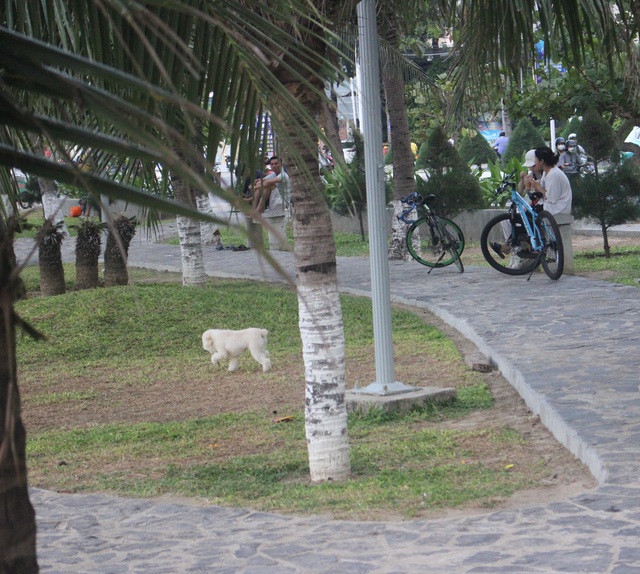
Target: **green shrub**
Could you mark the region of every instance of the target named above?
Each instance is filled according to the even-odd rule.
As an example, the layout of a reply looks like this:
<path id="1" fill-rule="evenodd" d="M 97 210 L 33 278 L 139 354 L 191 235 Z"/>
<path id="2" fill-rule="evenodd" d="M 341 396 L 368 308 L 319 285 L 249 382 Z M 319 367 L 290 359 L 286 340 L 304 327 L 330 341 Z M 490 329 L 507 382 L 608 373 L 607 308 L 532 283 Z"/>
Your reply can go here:
<path id="1" fill-rule="evenodd" d="M 506 166 L 512 158 L 521 159 L 529 149 L 540 147 L 547 145 L 539 130 L 533 124 L 528 118 L 523 118 L 517 124 L 511 136 L 505 153 L 502 158 L 501 165 Z"/>
<path id="2" fill-rule="evenodd" d="M 481 164 L 488 164 L 497 160 L 497 155 L 495 151 L 489 144 L 485 137 L 480 133 L 476 131 L 474 135 L 464 136 L 461 139 L 458 148 L 459 155 L 467 164 L 481 166 Z"/>

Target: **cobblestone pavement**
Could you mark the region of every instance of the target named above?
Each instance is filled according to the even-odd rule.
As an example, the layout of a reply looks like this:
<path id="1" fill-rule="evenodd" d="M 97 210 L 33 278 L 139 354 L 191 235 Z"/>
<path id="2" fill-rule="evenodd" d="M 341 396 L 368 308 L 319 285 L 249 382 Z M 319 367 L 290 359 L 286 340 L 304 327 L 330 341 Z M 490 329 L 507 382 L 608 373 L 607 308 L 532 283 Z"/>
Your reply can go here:
<path id="1" fill-rule="evenodd" d="M 96 495 L 68 495 L 34 489 L 31 496 L 37 512 L 39 561 L 43 573 L 340 573 L 612 573 L 640 573 L 640 391 L 640 290 L 566 275 L 556 282 L 536 272 L 528 283 L 525 277 L 507 277 L 487 268 L 469 266 L 463 275 L 450 267 L 431 272 L 412 262 L 389 262 L 392 300 L 430 310 L 475 343 L 498 367 L 558 440 L 587 465 L 600 484 L 596 489 L 557 503 L 540 500 L 537 506 L 452 519 L 393 522 L 344 522 L 322 517 L 287 517 L 240 509 L 230 509 Z M 241 252 L 205 250 L 206 271 L 211 275 L 277 281 L 283 279 L 251 251 Z M 130 265 L 179 271 L 179 247 L 134 239 L 130 248 Z M 339 287 L 344 291 L 367 295 L 370 291 L 369 259 L 351 258 L 338 260 Z M 274 251 L 273 256 L 288 273 L 293 274 L 293 255 Z M 25 257 L 27 242 L 19 240 L 16 249 L 19 259 Z M 67 241 L 64 258 L 71 258 L 73 241 Z"/>

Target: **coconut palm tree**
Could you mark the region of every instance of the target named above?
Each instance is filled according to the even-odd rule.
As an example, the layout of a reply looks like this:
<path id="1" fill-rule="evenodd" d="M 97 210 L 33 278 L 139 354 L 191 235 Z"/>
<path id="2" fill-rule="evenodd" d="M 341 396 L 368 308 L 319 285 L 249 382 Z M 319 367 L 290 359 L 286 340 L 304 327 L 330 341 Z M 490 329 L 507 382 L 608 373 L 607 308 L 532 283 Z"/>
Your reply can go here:
<path id="1" fill-rule="evenodd" d="M 230 135 L 232 146 L 244 158 L 257 158 L 260 127 L 255 121 L 267 104 L 280 120 L 275 128 L 286 147 L 298 203 L 294 226 L 301 239 L 297 243 L 301 281 L 301 321 L 309 382 L 309 411 L 316 427 L 308 433 L 310 443 L 324 432 L 319 423 L 338 414 L 338 424 L 324 425 L 331 440 L 339 439 L 339 456 L 333 458 L 328 450 L 313 460 L 325 470 L 313 478 L 342 478 L 348 465 L 346 418 L 341 397 L 344 376 L 342 327 L 335 277 L 335 252 L 328 213 L 318 190 L 319 179 L 308 176 L 317 169 L 315 150 L 320 131 L 314 128 L 313 115 L 303 108 L 311 95 L 314 105 L 322 99 L 321 85 L 326 25 L 321 12 L 298 0 L 209 2 L 186 0 L 151 5 L 99 2 L 100 8 L 85 0 L 57 1 L 18 0 L 5 2 L 1 8 L 0 51 L 3 61 L 3 105 L 0 109 L 0 165 L 15 166 L 28 173 L 88 190 L 95 198 L 105 196 L 188 217 L 200 217 L 194 208 L 147 193 L 144 189 L 107 177 L 108 170 L 81 171 L 66 153 L 72 145 L 159 165 L 203 193 L 213 192 L 233 200 L 201 174 L 211 170 L 199 143 L 193 144 L 196 122 L 209 122 L 208 140 L 216 145 L 222 133 Z M 0 536 L 1 569 L 36 572 L 33 513 L 28 500 L 24 462 L 24 434 L 20 429 L 19 402 L 15 400 L 0 412 L 0 462 L 7 471 L 1 475 L 0 502 L 2 524 L 20 525 L 11 536 Z M 0 401 L 17 396 L 13 329 L 19 322 L 12 311 L 11 274 L 3 274 L 0 280 L 1 316 L 0 346 L 13 369 L 0 371 Z M 213 94 L 206 108 L 183 96 L 182 88 L 176 89 L 171 72 L 177 68 L 203 80 L 199 84 L 202 94 Z M 209 24 L 206 34 L 180 36 L 172 26 L 183 12 Z M 37 155 L 25 134 L 44 135 L 63 160 L 56 163 Z M 197 60 L 191 46 L 213 35 L 211 59 Z M 300 21 L 314 44 L 310 49 L 299 39 Z M 318 249 L 318 237 L 329 240 L 329 249 Z M 21 484 L 17 492 L 4 486 L 15 479 Z M 315 276 L 324 281 L 318 289 L 311 284 Z M 317 316 L 321 313 L 329 329 L 323 330 Z M 202 72 L 208 65 L 219 73 L 209 75 Z M 314 151 L 312 155 L 298 153 L 302 146 Z M 337 325 L 338 345 L 330 346 Z M 321 301 L 322 291 L 327 291 L 327 303 Z M 35 108 L 33 101 L 51 104 Z M 304 217 L 305 204 L 309 206 L 309 217 Z M 324 394 L 332 400 L 323 404 Z"/>
<path id="2" fill-rule="evenodd" d="M 401 17 L 395 2 L 381 2 L 378 14 L 378 31 L 393 50 L 384 50 L 381 59 L 381 76 L 386 102 L 386 107 L 391 127 L 389 140 L 393 149 L 393 199 L 392 236 L 389 247 L 389 259 L 405 259 L 408 253 L 405 241 L 406 225 L 397 218 L 403 211 L 401 199 L 415 190 L 414 169 L 414 160 L 410 145 L 411 143 L 404 99 L 405 86 L 404 75 L 405 62 L 400 61 L 401 55 L 399 54 Z M 413 17 L 416 22 L 414 12 Z"/>
<path id="3" fill-rule="evenodd" d="M 20 397 L 17 379 L 16 344 L 16 328 L 20 327 L 37 338 L 42 337 L 17 317 L 11 304 L 19 298 L 23 285 L 16 268 L 15 256 L 13 252 L 13 236 L 16 220 L 12 218 L 6 225 L 0 225 L 0 485 L 0 570 L 7 572 L 37 573 L 35 513 L 29 498 L 27 485 L 26 450 L 26 433 L 21 417 Z"/>
<path id="4" fill-rule="evenodd" d="M 3 63 L 3 104 L 0 108 L 0 164 L 114 198 L 122 198 L 149 208 L 195 218 L 201 217 L 194 208 L 151 195 L 140 188 L 94 173 L 83 173 L 65 157 L 68 142 L 160 164 L 206 194 L 210 191 L 234 199 L 213 186 L 187 158 L 192 153 L 196 164 L 211 168 L 192 138 L 197 120 L 215 127 L 207 137 L 217 145 L 220 133 L 229 133 L 241 158 L 258 158 L 255 118 L 258 107 L 268 108 L 289 163 L 293 189 L 293 220 L 300 307 L 300 319 L 307 379 L 307 433 L 313 480 L 344 478 L 349 469 L 343 394 L 344 368 L 343 336 L 336 283 L 335 254 L 328 211 L 320 196 L 315 147 L 321 132 L 313 128 L 328 62 L 327 18 L 340 23 L 343 10 L 350 11 L 355 2 L 283 0 L 264 2 L 260 0 L 172 0 L 160 3 L 71 0 L 7 0 L 0 9 L 0 53 Z M 36 572 L 34 520 L 27 493 L 24 451 L 25 438 L 20 420 L 15 357 L 15 327 L 20 324 L 12 309 L 14 272 L 0 273 L 0 439 L 0 551 L 1 569 Z M 210 60 L 197 60 L 191 47 L 206 36 L 178 35 L 172 26 L 177 14 L 198 15 L 218 41 Z M 185 97 L 171 72 L 177 67 L 203 80 L 199 85 L 202 94 L 214 93 L 206 109 Z M 45 134 L 64 162 L 55 163 L 33 154 L 24 134 Z M 580 28 L 580 18 L 597 19 L 595 13 L 566 14 L 565 20 Z M 26 95 L 53 104 L 44 111 L 24 104 Z M 203 74 L 206 65 L 217 66 L 218 74 Z M 97 119 L 98 129 L 86 129 L 87 119 Z M 174 119 L 182 113 L 185 123 L 181 130 Z M 521 48 L 522 36 L 509 49 Z M 475 34 L 489 34 L 476 26 Z M 15 526 L 7 537 L 8 524 Z M 515 17 L 514 29 L 522 23 Z"/>

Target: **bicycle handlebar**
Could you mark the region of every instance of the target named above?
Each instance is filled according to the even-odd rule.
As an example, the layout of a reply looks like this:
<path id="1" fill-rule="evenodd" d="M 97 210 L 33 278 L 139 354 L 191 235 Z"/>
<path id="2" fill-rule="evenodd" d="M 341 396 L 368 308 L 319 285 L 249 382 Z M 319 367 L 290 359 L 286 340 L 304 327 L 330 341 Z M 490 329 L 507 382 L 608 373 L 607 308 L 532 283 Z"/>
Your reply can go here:
<path id="1" fill-rule="evenodd" d="M 515 189 L 516 184 L 513 179 L 518 170 L 506 175 L 501 183 L 497 188 L 495 192 L 496 195 L 500 195 L 510 186 Z"/>
<path id="2" fill-rule="evenodd" d="M 414 192 L 400 199 L 402 203 L 407 204 L 408 208 L 401 213 L 401 214 L 397 216 L 398 220 L 408 224 L 412 223 L 412 221 L 405 218 L 419 205 L 421 205 L 425 202 L 422 196 L 416 192 Z"/>
<path id="3" fill-rule="evenodd" d="M 402 203 L 413 204 L 418 203 L 422 201 L 422 196 L 421 196 L 416 192 L 414 192 L 400 199 Z"/>

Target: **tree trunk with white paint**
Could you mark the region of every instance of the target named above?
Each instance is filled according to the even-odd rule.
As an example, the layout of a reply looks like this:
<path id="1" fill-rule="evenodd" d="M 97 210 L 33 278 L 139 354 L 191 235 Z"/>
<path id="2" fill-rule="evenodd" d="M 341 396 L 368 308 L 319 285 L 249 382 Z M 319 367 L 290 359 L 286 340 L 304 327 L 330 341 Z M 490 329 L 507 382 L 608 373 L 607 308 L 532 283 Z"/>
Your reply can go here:
<path id="1" fill-rule="evenodd" d="M 391 128 L 391 132 L 389 137 L 393 153 L 393 200 L 394 216 L 392 220 L 392 235 L 388 251 L 388 256 L 390 260 L 410 259 L 405 240 L 406 225 L 395 217 L 401 212 L 401 198 L 415 191 L 414 158 L 411 149 L 410 135 L 404 99 L 405 86 L 403 74 L 402 64 L 394 59 L 393 53 L 387 52 L 382 62 L 381 71 L 381 77 L 384 88 L 388 117 Z M 391 5 L 384 5 L 378 19 L 380 33 L 391 46 L 399 47 L 399 24 L 396 9 Z"/>
<path id="2" fill-rule="evenodd" d="M 303 176 L 297 166 L 291 166 L 290 171 L 292 186 L 292 216 L 297 275 L 300 333 L 302 342 L 306 384 L 305 401 L 305 428 L 312 481 L 345 480 L 350 476 L 350 462 L 345 395 L 345 342 L 341 307 L 337 285 L 336 253 L 329 209 L 322 195 L 320 178 L 313 182 Z M 308 170 L 317 170 L 317 157 L 306 151 L 301 151 Z"/>
<path id="3" fill-rule="evenodd" d="M 191 218 L 180 216 L 176 217 L 181 254 L 182 280 L 184 286 L 201 286 L 205 284 L 207 277 L 205 273 L 200 222 Z M 194 194 L 188 184 L 178 178 L 172 177 L 172 185 L 176 201 L 189 206 L 195 206 Z"/>
<path id="4" fill-rule="evenodd" d="M 202 221 L 200 223 L 200 228 L 202 245 L 212 245 L 214 242 L 214 234 L 215 228 L 214 223 Z M 199 212 L 211 216 L 213 215 L 213 210 L 208 195 L 198 194 L 196 196 L 197 207 Z"/>
<path id="5" fill-rule="evenodd" d="M 63 201 L 58 196 L 55 182 L 42 178 L 38 178 L 38 183 L 41 191 L 43 211 L 45 220 L 51 220 L 54 226 L 61 222 L 60 230 L 66 238 L 70 236 L 64 220 L 64 215 L 62 207 Z"/>

